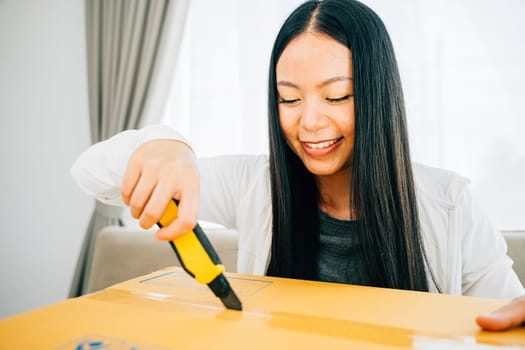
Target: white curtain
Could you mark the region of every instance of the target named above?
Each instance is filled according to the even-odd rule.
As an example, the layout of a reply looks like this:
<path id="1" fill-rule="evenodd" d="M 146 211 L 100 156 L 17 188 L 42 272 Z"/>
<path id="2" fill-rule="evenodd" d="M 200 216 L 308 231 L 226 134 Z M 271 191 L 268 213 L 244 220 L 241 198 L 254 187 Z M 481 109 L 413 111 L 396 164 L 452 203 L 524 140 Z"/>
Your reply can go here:
<path id="1" fill-rule="evenodd" d="M 504 0 L 496 2 L 485 0 L 444 0 L 438 1 L 410 0 L 391 2 L 379 0 L 369 0 L 368 4 L 382 16 L 391 34 L 398 57 L 405 92 L 412 149 L 414 159 L 423 163 L 453 170 L 471 179 L 473 195 L 498 228 L 508 230 L 525 228 L 525 112 L 521 106 L 525 90 L 525 47 L 523 39 L 525 35 L 525 2 L 518 0 Z"/>
<path id="2" fill-rule="evenodd" d="M 471 179 L 473 192 L 479 203 L 501 229 L 525 229 L 525 112 L 521 105 L 525 91 L 525 20 L 525 3 L 521 0 L 503 0 L 496 2 L 485 0 L 399 0 L 365 0 L 383 19 L 392 37 L 403 81 L 413 157 L 416 161 L 453 170 Z M 188 19 L 179 62 L 163 121 L 179 130 L 189 138 L 199 156 L 229 153 L 267 153 L 267 74 L 271 47 L 279 26 L 294 7 L 303 2 L 296 0 L 278 0 L 256 1 L 226 0 L 219 3 L 202 0 L 193 0 L 189 8 Z"/>

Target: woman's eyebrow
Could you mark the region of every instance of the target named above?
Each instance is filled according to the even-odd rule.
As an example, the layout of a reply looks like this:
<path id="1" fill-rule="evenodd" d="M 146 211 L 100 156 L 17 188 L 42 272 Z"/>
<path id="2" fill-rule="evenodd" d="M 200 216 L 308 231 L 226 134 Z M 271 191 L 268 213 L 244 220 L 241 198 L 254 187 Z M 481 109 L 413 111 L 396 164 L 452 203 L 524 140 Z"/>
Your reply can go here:
<path id="1" fill-rule="evenodd" d="M 292 88 L 299 89 L 299 87 L 295 84 L 291 82 L 287 81 L 278 81 L 277 84 L 279 86 L 287 86 Z"/>
<path id="2" fill-rule="evenodd" d="M 318 84 L 317 87 L 320 88 L 335 82 L 344 81 L 352 81 L 353 79 L 352 77 L 344 76 L 338 76 L 331 78 L 324 81 Z M 282 80 L 277 82 L 278 87 L 279 86 L 285 86 L 290 87 L 295 89 L 299 89 L 299 86 L 291 82 Z"/>
<path id="3" fill-rule="evenodd" d="M 332 78 L 331 78 L 324 81 L 317 85 L 319 86 L 316 87 L 323 87 L 332 83 L 340 81 L 348 81 L 348 80 L 352 81 L 353 79 L 352 77 L 344 76 L 337 76 Z"/>

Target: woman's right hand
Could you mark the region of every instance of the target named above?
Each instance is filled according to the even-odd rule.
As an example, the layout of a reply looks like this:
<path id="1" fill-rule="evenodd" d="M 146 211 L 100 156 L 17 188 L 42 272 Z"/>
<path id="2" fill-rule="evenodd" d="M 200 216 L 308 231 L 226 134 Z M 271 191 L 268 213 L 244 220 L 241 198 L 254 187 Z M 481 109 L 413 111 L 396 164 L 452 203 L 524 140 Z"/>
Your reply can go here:
<path id="1" fill-rule="evenodd" d="M 149 141 L 141 145 L 133 152 L 128 161 L 121 188 L 121 195 L 124 203 L 130 207 L 131 215 L 139 221 L 140 226 L 145 229 L 149 229 L 160 220 L 169 202 L 173 198 L 179 201 L 178 218 L 169 225 L 158 230 L 155 235 L 156 239 L 171 240 L 193 229 L 197 222 L 199 191 L 199 175 L 195 157 L 190 147 L 181 141 L 162 139 Z"/>

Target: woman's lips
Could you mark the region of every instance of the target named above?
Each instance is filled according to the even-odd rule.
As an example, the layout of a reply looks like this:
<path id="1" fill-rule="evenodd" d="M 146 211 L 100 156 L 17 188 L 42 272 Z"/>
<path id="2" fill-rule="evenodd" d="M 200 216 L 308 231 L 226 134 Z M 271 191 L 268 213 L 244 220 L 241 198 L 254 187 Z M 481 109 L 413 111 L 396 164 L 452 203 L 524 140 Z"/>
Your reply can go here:
<path id="1" fill-rule="evenodd" d="M 340 137 L 336 139 L 322 141 L 318 142 L 301 142 L 304 150 L 307 154 L 314 157 L 318 157 L 325 156 L 334 151 L 340 144 L 344 137 Z"/>

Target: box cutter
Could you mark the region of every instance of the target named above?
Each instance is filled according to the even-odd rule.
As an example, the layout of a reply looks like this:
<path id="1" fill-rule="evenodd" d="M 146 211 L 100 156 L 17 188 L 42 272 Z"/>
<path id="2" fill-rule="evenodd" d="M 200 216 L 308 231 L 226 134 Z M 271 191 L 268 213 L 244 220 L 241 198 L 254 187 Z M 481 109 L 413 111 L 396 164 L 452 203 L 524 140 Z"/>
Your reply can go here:
<path id="1" fill-rule="evenodd" d="M 219 298 L 226 308 L 236 310 L 242 310 L 242 304 L 230 285 L 223 273 L 225 268 L 201 227 L 197 224 L 194 229 L 169 242 L 177 256 L 184 270 L 199 282 L 208 285 L 215 295 Z M 168 205 L 157 225 L 163 227 L 168 225 L 178 217 L 178 209 L 177 202 L 173 199 Z"/>

